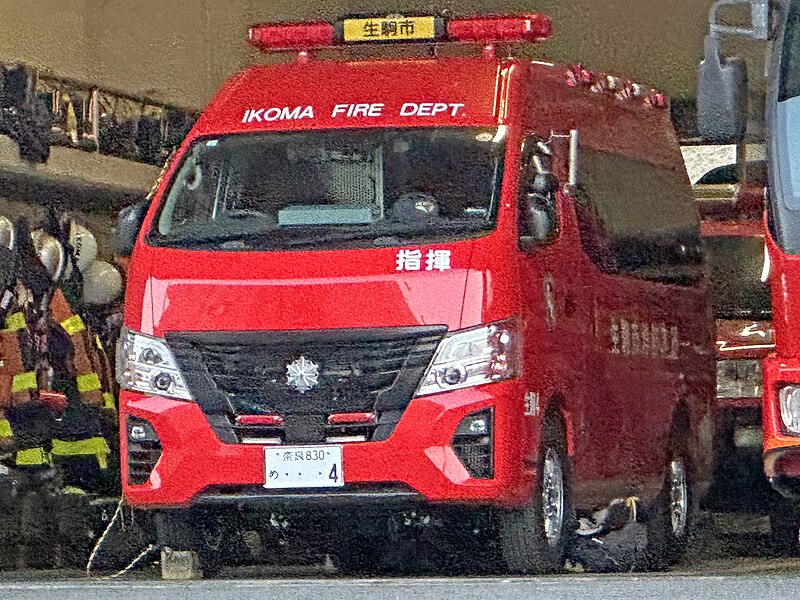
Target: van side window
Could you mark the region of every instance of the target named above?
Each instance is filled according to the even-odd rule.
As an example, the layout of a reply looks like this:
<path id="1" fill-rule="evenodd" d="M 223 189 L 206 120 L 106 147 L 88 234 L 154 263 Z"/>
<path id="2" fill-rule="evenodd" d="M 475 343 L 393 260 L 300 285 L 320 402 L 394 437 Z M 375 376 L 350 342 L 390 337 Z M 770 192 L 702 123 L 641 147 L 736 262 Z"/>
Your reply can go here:
<path id="1" fill-rule="evenodd" d="M 681 172 L 656 166 L 643 160 L 585 149 L 581 151 L 579 181 L 575 204 L 583 249 L 592 261 L 605 272 L 668 283 L 689 285 L 702 275 L 702 249 L 697 211 L 689 188 Z"/>

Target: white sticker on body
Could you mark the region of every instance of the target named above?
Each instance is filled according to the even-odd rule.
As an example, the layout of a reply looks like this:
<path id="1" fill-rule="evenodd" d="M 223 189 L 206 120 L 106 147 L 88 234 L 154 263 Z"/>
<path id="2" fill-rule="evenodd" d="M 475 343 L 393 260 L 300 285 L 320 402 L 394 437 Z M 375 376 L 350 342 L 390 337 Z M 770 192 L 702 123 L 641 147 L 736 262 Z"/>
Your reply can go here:
<path id="1" fill-rule="evenodd" d="M 398 251 L 396 257 L 396 271 L 418 271 L 422 270 L 423 260 L 423 252 L 419 249 L 405 249 Z M 430 250 L 425 254 L 424 266 L 426 271 L 438 271 L 442 272 L 451 269 L 451 250 L 445 249 L 440 249 L 436 250 Z"/>

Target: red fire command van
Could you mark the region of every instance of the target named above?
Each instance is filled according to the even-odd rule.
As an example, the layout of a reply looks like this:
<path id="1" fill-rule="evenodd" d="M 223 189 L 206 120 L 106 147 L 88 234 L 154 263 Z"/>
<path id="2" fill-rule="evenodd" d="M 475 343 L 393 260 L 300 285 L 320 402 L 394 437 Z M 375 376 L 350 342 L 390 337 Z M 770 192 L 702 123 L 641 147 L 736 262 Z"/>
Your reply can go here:
<path id="1" fill-rule="evenodd" d="M 249 40 L 262 50 L 299 50 L 296 62 L 249 68 L 227 81 L 186 139 L 149 207 L 133 207 L 121 216 L 117 237 L 121 255 L 132 250 L 120 358 L 123 482 L 125 498 L 134 507 L 158 511 L 164 544 L 198 550 L 201 522 L 224 523 L 250 507 L 283 516 L 322 509 L 329 552 L 344 569 L 364 565 L 390 537 L 387 520 L 462 523 L 468 514 L 487 517 L 509 571 L 528 572 L 559 569 L 574 526 L 573 515 L 635 493 L 646 508 L 654 565 L 678 556 L 691 524 L 692 508 L 709 475 L 714 391 L 713 323 L 697 213 L 664 96 L 636 84 L 574 68 L 502 57 L 495 44 L 541 41 L 551 33 L 549 18 L 529 15 L 448 20 L 431 17 L 348 19 L 342 22 L 255 26 Z M 394 58 L 353 60 L 336 47 L 402 39 L 429 42 L 430 54 L 397 58 L 408 46 L 393 46 Z M 466 46 L 479 48 L 474 56 L 455 56 Z"/>

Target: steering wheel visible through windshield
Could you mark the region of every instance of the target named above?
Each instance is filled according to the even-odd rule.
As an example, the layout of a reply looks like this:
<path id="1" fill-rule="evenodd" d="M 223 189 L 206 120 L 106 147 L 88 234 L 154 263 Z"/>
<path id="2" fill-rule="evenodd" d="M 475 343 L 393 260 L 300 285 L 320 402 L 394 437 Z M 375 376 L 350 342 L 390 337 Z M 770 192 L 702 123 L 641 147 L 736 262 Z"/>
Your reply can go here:
<path id="1" fill-rule="evenodd" d="M 233 135 L 197 141 L 186 154 L 172 182 L 148 241 L 155 245 L 191 248 L 283 250 L 298 247 L 381 246 L 468 238 L 492 228 L 496 217 L 502 168 L 503 144 L 496 130 L 464 128 L 427 128 L 417 129 L 334 130 Z"/>

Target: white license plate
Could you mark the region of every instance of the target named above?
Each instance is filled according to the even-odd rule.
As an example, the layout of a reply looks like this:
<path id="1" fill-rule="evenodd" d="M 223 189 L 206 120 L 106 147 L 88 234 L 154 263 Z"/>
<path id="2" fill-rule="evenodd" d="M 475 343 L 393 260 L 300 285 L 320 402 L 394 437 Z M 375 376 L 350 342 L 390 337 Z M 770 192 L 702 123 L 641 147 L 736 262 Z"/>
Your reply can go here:
<path id="1" fill-rule="evenodd" d="M 342 446 L 329 445 L 327 446 L 299 446 L 265 447 L 265 482 L 264 487 L 270 489 L 340 487 L 344 485 L 344 481 L 342 469 Z"/>

